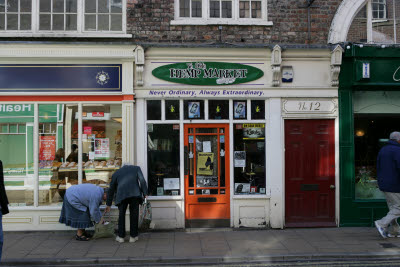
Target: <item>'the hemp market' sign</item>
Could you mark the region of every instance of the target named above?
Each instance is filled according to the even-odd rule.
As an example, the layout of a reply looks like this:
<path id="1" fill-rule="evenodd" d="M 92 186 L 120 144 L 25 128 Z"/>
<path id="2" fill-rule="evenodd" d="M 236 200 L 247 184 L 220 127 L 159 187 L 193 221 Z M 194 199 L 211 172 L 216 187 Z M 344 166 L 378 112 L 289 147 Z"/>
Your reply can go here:
<path id="1" fill-rule="evenodd" d="M 183 63 L 179 63 L 171 64 L 159 67 L 153 70 L 152 74 L 157 78 L 171 82 L 194 85 L 206 85 L 211 86 L 226 85 L 246 83 L 261 78 L 264 74 L 262 70 L 251 66 L 235 63 L 213 62 L 185 62 Z"/>

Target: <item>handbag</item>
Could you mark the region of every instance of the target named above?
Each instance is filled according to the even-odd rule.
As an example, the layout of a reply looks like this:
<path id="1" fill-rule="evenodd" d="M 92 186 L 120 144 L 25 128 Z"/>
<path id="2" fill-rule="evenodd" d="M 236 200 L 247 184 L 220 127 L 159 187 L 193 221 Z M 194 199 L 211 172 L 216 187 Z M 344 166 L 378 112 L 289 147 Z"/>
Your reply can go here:
<path id="1" fill-rule="evenodd" d="M 139 219 L 139 229 L 143 231 L 143 230 L 147 230 L 150 228 L 150 224 L 152 219 L 152 212 L 151 203 L 147 201 L 147 198 L 146 198 L 143 203 L 144 204 L 140 205 Z"/>
<path id="2" fill-rule="evenodd" d="M 111 220 L 111 217 L 109 212 L 107 218 L 105 218 L 106 213 L 105 211 L 99 223 L 95 224 L 95 230 L 94 234 L 92 238 L 94 239 L 103 238 L 114 237 L 115 225 Z"/>

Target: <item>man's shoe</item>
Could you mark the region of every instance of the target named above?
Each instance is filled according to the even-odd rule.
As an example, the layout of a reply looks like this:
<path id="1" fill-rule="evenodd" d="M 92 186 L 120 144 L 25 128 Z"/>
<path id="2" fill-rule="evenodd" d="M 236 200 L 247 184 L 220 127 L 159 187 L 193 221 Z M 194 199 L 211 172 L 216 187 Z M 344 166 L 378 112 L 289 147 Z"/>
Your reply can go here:
<path id="1" fill-rule="evenodd" d="M 117 236 L 115 240 L 120 243 L 123 243 L 125 241 L 124 238 Z"/>
<path id="2" fill-rule="evenodd" d="M 138 241 L 138 236 L 134 237 L 130 237 L 129 241 L 130 243 L 134 243 L 134 242 Z"/>
<path id="3" fill-rule="evenodd" d="M 386 239 L 387 237 L 388 239 L 388 236 L 387 229 L 382 227 L 382 226 L 379 225 L 377 221 L 375 221 L 375 225 L 378 231 L 382 237 Z"/>

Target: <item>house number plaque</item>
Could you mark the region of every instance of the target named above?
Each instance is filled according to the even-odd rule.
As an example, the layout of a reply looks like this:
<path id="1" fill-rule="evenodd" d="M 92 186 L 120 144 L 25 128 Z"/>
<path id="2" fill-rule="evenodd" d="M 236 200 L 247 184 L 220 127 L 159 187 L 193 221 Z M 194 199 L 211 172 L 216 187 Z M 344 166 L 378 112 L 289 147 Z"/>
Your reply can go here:
<path id="1" fill-rule="evenodd" d="M 329 114 L 334 113 L 337 109 L 337 104 L 336 100 L 330 99 L 329 100 L 325 99 L 308 100 L 306 99 L 298 99 L 294 100 L 290 99 L 287 99 L 283 100 L 283 111 L 286 113 L 322 113 Z"/>

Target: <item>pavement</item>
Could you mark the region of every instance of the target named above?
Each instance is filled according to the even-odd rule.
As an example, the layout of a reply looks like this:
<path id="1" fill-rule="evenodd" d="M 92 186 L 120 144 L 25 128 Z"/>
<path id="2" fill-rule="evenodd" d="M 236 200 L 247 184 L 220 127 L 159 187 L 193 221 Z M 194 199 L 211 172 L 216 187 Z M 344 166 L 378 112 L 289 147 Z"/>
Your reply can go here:
<path id="1" fill-rule="evenodd" d="M 249 229 L 195 229 L 163 231 L 153 231 L 139 234 L 139 240 L 135 243 L 118 243 L 112 238 L 108 238 L 86 241 L 76 241 L 74 237 L 75 231 L 67 231 L 5 232 L 2 264 L 11 266 L 56 265 L 116 265 L 128 264 L 133 266 L 154 265 L 164 264 L 169 265 L 209 264 L 251 262 L 268 262 L 331 259 L 374 259 L 378 258 L 387 259 L 400 259 L 400 238 L 391 238 L 383 239 L 374 227 L 344 227 L 342 228 L 331 228 L 287 229 L 280 230 L 268 229 L 263 230 Z"/>

